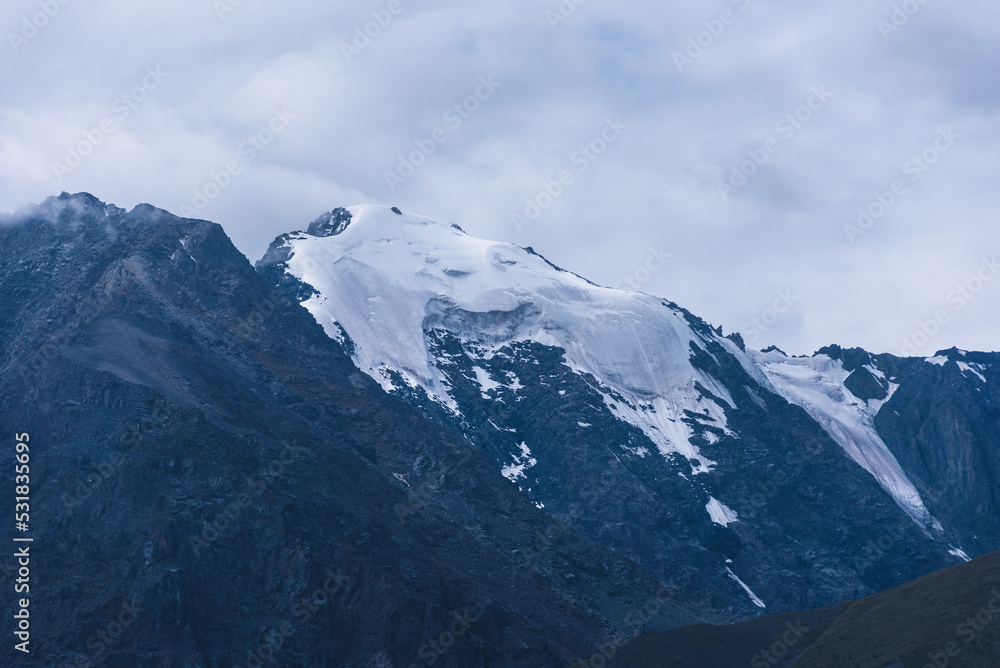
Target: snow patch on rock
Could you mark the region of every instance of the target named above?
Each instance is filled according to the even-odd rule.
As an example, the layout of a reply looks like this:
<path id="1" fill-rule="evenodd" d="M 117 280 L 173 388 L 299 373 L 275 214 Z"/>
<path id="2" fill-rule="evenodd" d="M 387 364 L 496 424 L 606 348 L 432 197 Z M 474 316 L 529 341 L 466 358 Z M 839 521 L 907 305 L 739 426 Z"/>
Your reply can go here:
<path id="1" fill-rule="evenodd" d="M 724 527 L 731 523 L 738 521 L 738 517 L 737 513 L 713 497 L 711 497 L 706 507 L 712 522 Z"/>
<path id="2" fill-rule="evenodd" d="M 842 362 L 822 354 L 809 358 L 791 358 L 777 351 L 765 353 L 753 351 L 752 355 L 777 393 L 791 403 L 803 407 L 844 450 L 852 459 L 874 476 L 881 486 L 914 521 L 922 527 L 942 531 L 940 523 L 929 513 L 919 493 L 889 449 L 875 430 L 873 418 L 898 388 L 898 384 L 890 383 L 888 396 L 882 400 L 860 401 L 843 384 L 849 375 Z"/>
<path id="3" fill-rule="evenodd" d="M 765 603 L 727 566 L 726 570 L 730 578 L 732 579 L 742 587 L 755 605 L 761 608 L 766 608 Z"/>

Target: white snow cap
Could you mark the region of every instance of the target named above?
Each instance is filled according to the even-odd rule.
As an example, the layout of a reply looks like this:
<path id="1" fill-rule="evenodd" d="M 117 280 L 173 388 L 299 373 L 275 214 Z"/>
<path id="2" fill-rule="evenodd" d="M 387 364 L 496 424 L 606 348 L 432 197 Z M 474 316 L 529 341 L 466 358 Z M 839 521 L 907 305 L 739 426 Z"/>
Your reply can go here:
<path id="1" fill-rule="evenodd" d="M 455 226 L 412 214 L 374 206 L 349 207 L 352 222 L 334 236 L 291 235 L 288 271 L 320 292 L 303 304 L 333 338 L 339 338 L 341 326 L 355 343 L 355 364 L 390 391 L 392 370 L 413 387 L 422 387 L 430 397 L 456 411 L 446 380 L 429 351 L 425 331 L 441 326 L 464 340 L 474 340 L 494 350 L 508 343 L 528 340 L 565 349 L 567 366 L 580 373 L 590 374 L 603 385 L 604 400 L 614 414 L 642 429 L 666 458 L 679 454 L 690 461 L 693 473 L 708 472 L 714 464 L 691 443 L 692 429 L 681 420 L 686 409 L 703 415 L 719 429 L 727 427 L 723 407 L 696 390 L 696 381 L 730 407 L 734 405 L 725 387 L 690 365 L 690 345 L 705 346 L 680 312 L 653 296 L 597 286 L 571 273 L 557 269 L 537 254 L 511 244 L 473 238 Z"/>

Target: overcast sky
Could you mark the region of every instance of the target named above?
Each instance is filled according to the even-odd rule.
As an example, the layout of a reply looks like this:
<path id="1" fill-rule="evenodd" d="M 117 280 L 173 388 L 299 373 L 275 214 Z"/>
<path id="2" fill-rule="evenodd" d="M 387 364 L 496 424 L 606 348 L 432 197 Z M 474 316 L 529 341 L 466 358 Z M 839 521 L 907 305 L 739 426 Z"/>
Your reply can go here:
<path id="1" fill-rule="evenodd" d="M 1000 131 L 998 127 L 1000 7 L 995 1 L 887 0 L 801 2 L 752 0 L 701 2 L 510 0 L 470 3 L 400 0 L 277 3 L 263 0 L 176 0 L 152 3 L 117 0 L 7 0 L 0 9 L 0 210 L 10 211 L 62 191 L 86 191 L 127 209 L 141 202 L 219 222 L 253 262 L 281 232 L 303 228 L 324 210 L 361 203 L 387 204 L 460 225 L 472 235 L 532 246 L 555 263 L 605 285 L 625 284 L 673 300 L 728 332 L 741 329 L 756 348 L 772 344 L 798 355 L 832 342 L 878 351 L 928 354 L 948 347 L 1000 350 L 1000 268 L 991 263 L 1000 253 Z"/>

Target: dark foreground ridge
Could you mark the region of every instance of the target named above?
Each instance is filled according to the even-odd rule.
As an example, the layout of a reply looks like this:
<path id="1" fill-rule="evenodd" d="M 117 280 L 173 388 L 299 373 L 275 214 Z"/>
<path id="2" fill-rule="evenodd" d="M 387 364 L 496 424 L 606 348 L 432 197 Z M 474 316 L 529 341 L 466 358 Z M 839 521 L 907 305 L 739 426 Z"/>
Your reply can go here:
<path id="1" fill-rule="evenodd" d="M 690 626 L 641 636 L 623 645 L 607 663 L 607 668 L 762 668 L 776 666 L 784 668 L 994 668 L 1000 664 L 1000 551 L 960 564 L 873 596 L 816 610 L 780 613 L 729 626 Z"/>

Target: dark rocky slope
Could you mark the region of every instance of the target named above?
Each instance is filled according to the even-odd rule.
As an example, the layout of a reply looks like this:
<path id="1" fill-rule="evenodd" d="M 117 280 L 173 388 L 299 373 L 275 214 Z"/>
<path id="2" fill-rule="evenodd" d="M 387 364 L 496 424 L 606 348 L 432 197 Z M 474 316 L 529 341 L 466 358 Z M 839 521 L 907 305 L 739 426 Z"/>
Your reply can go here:
<path id="1" fill-rule="evenodd" d="M 550 518 L 497 474 L 486 452 L 434 424 L 362 375 L 305 311 L 258 275 L 216 224 L 180 219 L 146 205 L 126 212 L 85 195 L 63 195 L 0 222 L 0 434 L 31 433 L 32 646 L 34 665 L 205 666 L 255 665 L 273 654 L 267 665 L 342 666 L 552 666 L 596 651 L 625 631 L 624 619 L 660 594 L 661 603 L 630 630 L 726 617 L 685 601 L 645 569 Z M 3 665 L 22 659 L 6 644 Z M 15 604 L 4 596 L 3 611 L 9 621 Z"/>

